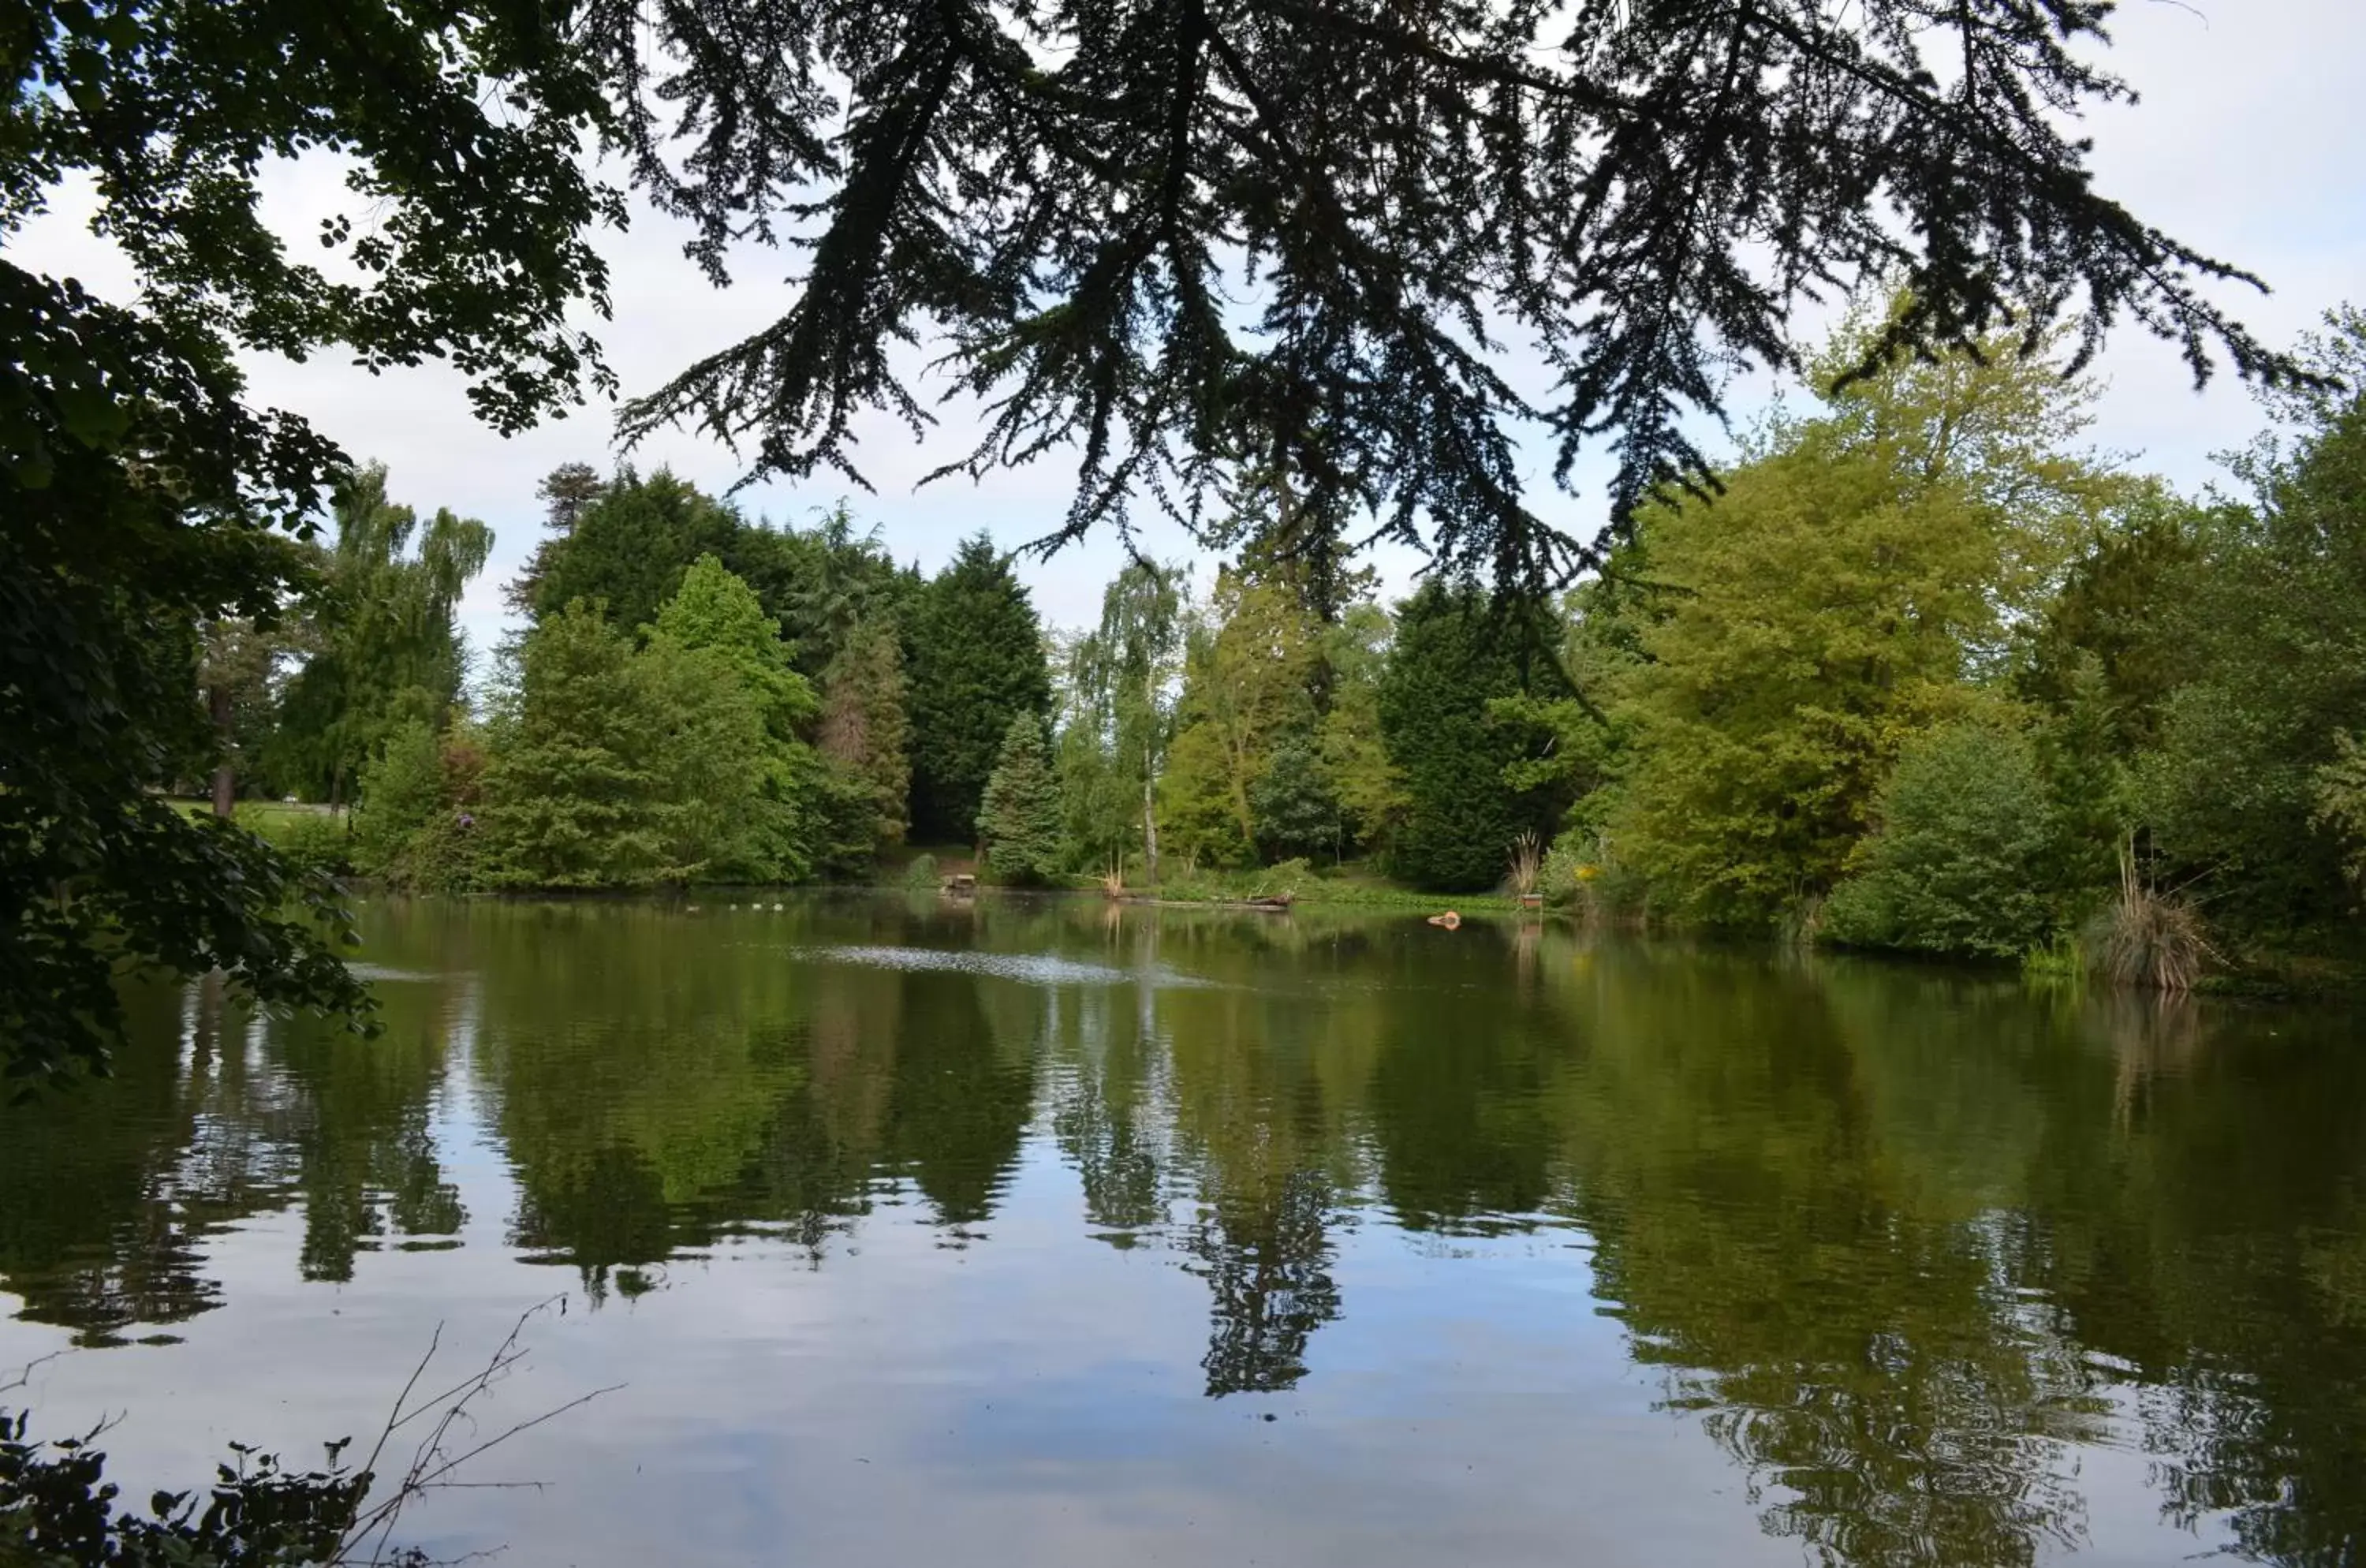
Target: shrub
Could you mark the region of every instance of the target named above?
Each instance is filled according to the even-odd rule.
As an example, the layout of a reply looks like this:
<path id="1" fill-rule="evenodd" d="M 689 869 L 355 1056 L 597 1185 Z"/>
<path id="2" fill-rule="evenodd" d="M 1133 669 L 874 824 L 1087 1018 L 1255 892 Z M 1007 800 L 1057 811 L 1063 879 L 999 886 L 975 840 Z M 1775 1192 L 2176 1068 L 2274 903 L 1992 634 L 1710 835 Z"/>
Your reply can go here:
<path id="1" fill-rule="evenodd" d="M 913 857 L 906 868 L 905 882 L 907 887 L 917 890 L 931 890 L 939 886 L 941 879 L 939 864 L 933 854 L 924 852 Z"/>
<path id="2" fill-rule="evenodd" d="M 1909 743 L 1878 798 L 1880 826 L 1857 852 L 1860 868 L 1835 889 L 1820 911 L 1821 935 L 1840 944 L 2013 959 L 2045 942 L 2058 925 L 2058 901 L 2052 894 L 2051 857 L 2057 845 L 2046 790 L 2028 739 L 1994 726 L 1966 723 L 1941 728 Z"/>
<path id="3" fill-rule="evenodd" d="M 306 871 L 335 875 L 350 874 L 355 871 L 354 844 L 343 819 L 330 813 L 306 813 L 292 815 L 264 825 L 260 830 L 286 858 Z"/>

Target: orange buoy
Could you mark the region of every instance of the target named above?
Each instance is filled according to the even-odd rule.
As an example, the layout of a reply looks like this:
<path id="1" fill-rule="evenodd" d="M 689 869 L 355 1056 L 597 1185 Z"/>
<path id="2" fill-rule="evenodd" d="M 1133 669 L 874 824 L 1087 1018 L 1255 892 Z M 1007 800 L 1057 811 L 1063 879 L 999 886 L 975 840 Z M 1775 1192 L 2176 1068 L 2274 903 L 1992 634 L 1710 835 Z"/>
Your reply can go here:
<path id="1" fill-rule="evenodd" d="M 1427 923 L 1450 931 L 1458 929 L 1461 922 L 1459 912 L 1449 909 L 1442 913 L 1428 918 Z"/>

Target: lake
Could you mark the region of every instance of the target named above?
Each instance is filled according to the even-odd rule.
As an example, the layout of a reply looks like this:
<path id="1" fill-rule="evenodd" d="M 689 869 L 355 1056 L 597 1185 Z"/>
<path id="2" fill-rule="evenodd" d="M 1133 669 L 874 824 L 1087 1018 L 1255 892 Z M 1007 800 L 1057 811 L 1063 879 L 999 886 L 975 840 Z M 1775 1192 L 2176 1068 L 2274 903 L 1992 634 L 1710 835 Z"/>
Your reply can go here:
<path id="1" fill-rule="evenodd" d="M 202 1480 L 232 1438 L 314 1462 L 323 1439 L 372 1433 L 438 1329 L 446 1382 L 479 1366 L 523 1312 L 527 1356 L 481 1408 L 488 1430 L 618 1384 L 472 1466 L 468 1479 L 548 1484 L 442 1493 L 406 1517 L 404 1535 L 442 1558 L 505 1544 L 516 1563 L 1180 1564 L 2158 1563 L 2213 1551 L 2270 1563 L 2356 1563 L 2366 1554 L 2366 1059 L 2354 1014 L 2029 988 L 2015 976 L 1598 938 L 1503 917 L 1441 931 L 1412 915 L 1118 908 L 1092 900 L 803 896 L 749 907 L 723 893 L 686 905 L 367 902 L 359 912 L 388 1029 L 373 1042 L 225 1005 L 214 987 L 142 990 L 117 1078 L 0 1119 L 0 1369 L 70 1348 L 31 1374 L 38 1428 L 55 1436 L 119 1415 L 104 1445 L 130 1494 Z"/>

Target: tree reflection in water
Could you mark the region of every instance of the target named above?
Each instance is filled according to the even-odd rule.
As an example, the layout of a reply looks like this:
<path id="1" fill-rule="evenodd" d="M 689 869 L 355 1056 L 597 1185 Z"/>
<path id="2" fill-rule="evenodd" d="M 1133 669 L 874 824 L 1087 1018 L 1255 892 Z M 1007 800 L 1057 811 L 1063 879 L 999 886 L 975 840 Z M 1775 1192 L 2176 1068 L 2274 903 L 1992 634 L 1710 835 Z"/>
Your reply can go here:
<path id="1" fill-rule="evenodd" d="M 2141 1446 L 2163 1517 L 2263 1563 L 2338 1564 L 2366 1559 L 2366 1072 L 2344 1017 L 2027 990 L 2008 978 L 1588 941 L 1561 926 L 1435 931 L 1414 919 L 1153 910 L 990 898 L 819 901 L 707 917 L 644 905 L 374 906 L 372 957 L 412 976 L 382 985 L 389 1032 L 370 1043 L 230 1007 L 212 987 L 137 994 L 138 1032 L 112 1080 L 0 1114 L 0 1280 L 25 1319 L 66 1326 L 90 1345 L 159 1335 L 226 1302 L 209 1260 L 223 1227 L 300 1208 L 299 1273 L 366 1292 L 373 1249 L 485 1244 L 450 1168 L 449 1111 L 462 1100 L 514 1182 L 497 1234 L 527 1260 L 573 1269 L 596 1302 L 735 1237 L 826 1272 L 879 1227 L 921 1224 L 941 1246 L 992 1249 L 1020 1181 L 1064 1180 L 1067 1230 L 1032 1267 L 1182 1269 L 1206 1296 L 1206 1341 L 1172 1353 L 1211 1397 L 1324 1388 L 1326 1326 L 1357 1313 L 1344 1228 L 1426 1255 L 1583 1232 L 1594 1292 L 1671 1418 L 1697 1424 L 1745 1478 L 1763 1530 L 1829 1563 L 2016 1564 L 2080 1545 L 2091 1524 L 2082 1462 L 2096 1442 Z M 1061 978 L 983 967 L 896 968 L 830 954 L 899 945 L 1062 956 Z"/>

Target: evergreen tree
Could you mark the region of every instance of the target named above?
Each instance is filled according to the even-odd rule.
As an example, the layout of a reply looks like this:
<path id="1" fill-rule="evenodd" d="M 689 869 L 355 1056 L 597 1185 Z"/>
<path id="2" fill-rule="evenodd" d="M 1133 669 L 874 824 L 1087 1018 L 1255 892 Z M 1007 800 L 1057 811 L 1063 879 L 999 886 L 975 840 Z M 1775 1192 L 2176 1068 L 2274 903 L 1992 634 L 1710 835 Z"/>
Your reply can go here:
<path id="1" fill-rule="evenodd" d="M 645 478 L 629 468 L 620 470 L 589 503 L 572 509 L 572 525 L 536 553 L 537 576 L 532 607 L 538 617 L 558 614 L 576 599 L 602 606 L 607 621 L 619 628 L 636 629 L 654 620 L 659 606 L 676 592 L 690 566 L 705 553 L 728 559 L 743 525 L 735 512 L 663 468 Z"/>
<path id="2" fill-rule="evenodd" d="M 843 782 L 845 794 L 868 800 L 872 851 L 902 843 L 907 831 L 910 778 L 907 692 L 899 645 L 891 624 L 876 619 L 857 624 L 842 635 L 842 644 L 823 677 L 818 746 L 823 757 Z"/>
<path id="3" fill-rule="evenodd" d="M 482 821 L 495 881 L 511 886 L 569 889 L 637 886 L 655 881 L 668 863 L 664 828 L 665 782 L 658 763 L 665 717 L 655 710 L 651 683 L 637 678 L 631 644 L 593 608 L 579 601 L 545 618 L 519 644 L 513 686 L 485 780 L 486 805 Z"/>
<path id="4" fill-rule="evenodd" d="M 1432 580 L 1399 609 L 1393 643 L 1377 695 L 1378 716 L 1390 760 L 1402 777 L 1406 806 L 1389 846 L 1388 862 L 1393 873 L 1425 888 L 1479 890 L 1501 881 L 1511 845 L 1520 831 L 1539 827 L 1539 809 L 1507 783 L 1506 768 L 1519 758 L 1516 750 L 1487 716 L 1491 700 L 1520 694 L 1524 687 L 1519 630 L 1490 617 L 1484 593 L 1472 587 L 1451 589 Z"/>
<path id="5" fill-rule="evenodd" d="M 726 650 L 687 644 L 659 634 L 632 659 L 630 673 L 638 696 L 655 720 L 648 766 L 657 780 L 654 827 L 659 850 L 659 879 L 670 882 L 767 882 L 783 880 L 800 869 L 799 821 L 794 794 L 771 787 L 778 777 L 785 785 L 794 763 L 781 758 L 767 728 L 759 690 L 738 680 L 735 662 Z"/>
<path id="6" fill-rule="evenodd" d="M 1024 712 L 1010 720 L 974 827 L 992 874 L 998 880 L 1021 884 L 1043 883 L 1058 874 L 1062 858 L 1061 790 L 1044 733 L 1043 720 Z"/>
<path id="7" fill-rule="evenodd" d="M 905 635 L 911 694 L 913 832 L 921 841 L 963 841 L 976 822 L 984 789 L 1016 719 L 1023 716 L 1040 721 L 1050 708 L 1051 690 L 1041 625 L 1026 590 L 983 533 L 963 542 L 953 558 L 918 595 L 909 614 L 899 622 Z"/>
<path id="8" fill-rule="evenodd" d="M 1344 837 L 1343 813 L 1327 777 L 1313 728 L 1306 727 L 1279 735 L 1273 741 L 1266 767 L 1249 791 L 1256 845 L 1268 859 L 1337 854 Z"/>
<path id="9" fill-rule="evenodd" d="M 790 652 L 749 586 L 707 555 L 691 567 L 679 592 L 662 606 L 650 636 L 648 655 L 659 660 L 658 678 L 680 687 L 684 723 L 694 710 L 703 713 L 704 740 L 680 749 L 683 765 L 704 768 L 713 775 L 702 781 L 678 776 L 669 788 L 675 811 L 703 823 L 680 840 L 708 846 L 697 856 L 717 880 L 795 881 L 810 873 L 812 852 L 809 792 L 816 759 L 800 734 L 820 711 L 810 684 L 791 666 Z M 743 704 L 754 723 L 752 734 L 738 711 Z"/>
<path id="10" fill-rule="evenodd" d="M 553 469 L 537 486 L 536 495 L 546 502 L 545 528 L 556 536 L 541 540 L 519 571 L 502 590 L 510 608 L 524 615 L 534 615 L 550 559 L 566 546 L 585 512 L 605 493 L 608 484 L 590 464 L 570 461 Z"/>
<path id="11" fill-rule="evenodd" d="M 662 208 L 691 221 L 712 270 L 749 234 L 794 249 L 803 285 L 784 314 L 625 410 L 626 436 L 685 423 L 752 440 L 757 477 L 857 471 L 854 446 L 870 412 L 928 417 L 898 345 L 941 334 L 945 387 L 992 409 L 986 435 L 952 468 L 1025 463 L 1071 441 L 1085 456 L 1070 536 L 1151 494 L 1173 515 L 1213 515 L 1238 465 L 1265 464 L 1305 500 L 1268 512 L 1272 529 L 1346 531 L 1376 513 L 1389 535 L 1537 604 L 1595 558 L 1524 494 L 1515 410 L 1555 435 L 1562 484 L 1582 443 L 1604 439 L 1620 465 L 1608 512 L 1621 528 L 1657 486 L 1707 471 L 1691 433 L 1713 423 L 1730 365 L 1794 366 L 1793 309 L 1884 274 L 1904 274 L 1918 299 L 1884 327 L 1874 357 L 1963 346 L 2028 322 L 2140 321 L 2203 367 L 2221 346 L 2246 373 L 2286 368 L 2208 300 L 2230 270 L 2135 217 L 2095 184 L 2078 117 L 2128 93 L 2098 62 L 2111 7 L 2091 0 L 1590 0 L 1578 6 L 1417 6 L 1092 0 L 977 9 L 890 1 L 704 0 L 591 10 L 584 40 L 628 100 L 614 123 Z M 1527 402 L 1504 342 L 1518 341 L 1555 367 L 1547 399 Z"/>

